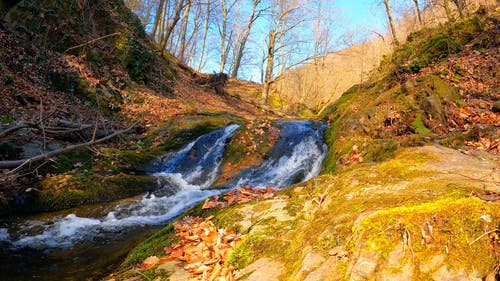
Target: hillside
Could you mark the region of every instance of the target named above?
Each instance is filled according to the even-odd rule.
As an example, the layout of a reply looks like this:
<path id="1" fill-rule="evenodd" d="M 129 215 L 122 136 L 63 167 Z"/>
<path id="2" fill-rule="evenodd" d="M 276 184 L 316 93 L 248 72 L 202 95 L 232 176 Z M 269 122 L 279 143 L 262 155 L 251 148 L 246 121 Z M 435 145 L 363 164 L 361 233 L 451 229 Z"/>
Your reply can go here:
<path id="1" fill-rule="evenodd" d="M 200 280 L 207 276 L 234 276 L 238 280 L 495 280 L 499 277 L 500 243 L 499 237 L 500 209 L 498 201 L 500 192 L 499 157 L 500 114 L 498 108 L 499 14 L 475 16 L 450 25 L 424 30 L 416 34 L 384 61 L 373 80 L 368 83 L 354 86 L 324 112 L 322 117 L 331 127 L 325 132 L 329 149 L 322 174 L 316 178 L 280 191 L 283 196 L 216 208 L 208 207 L 210 202 L 218 202 L 219 198 L 212 198 L 186 212 L 183 217 L 153 236 L 131 252 L 119 272 L 109 278 L 115 280 L 133 280 L 142 267 L 141 275 L 162 280 L 184 280 L 189 277 Z M 179 227 L 190 218 L 200 216 L 221 229 L 238 233 L 241 240 L 224 264 L 224 268 L 196 262 L 196 251 L 178 247 L 190 239 L 181 231 L 198 231 Z M 161 259 L 146 258 L 155 255 Z"/>

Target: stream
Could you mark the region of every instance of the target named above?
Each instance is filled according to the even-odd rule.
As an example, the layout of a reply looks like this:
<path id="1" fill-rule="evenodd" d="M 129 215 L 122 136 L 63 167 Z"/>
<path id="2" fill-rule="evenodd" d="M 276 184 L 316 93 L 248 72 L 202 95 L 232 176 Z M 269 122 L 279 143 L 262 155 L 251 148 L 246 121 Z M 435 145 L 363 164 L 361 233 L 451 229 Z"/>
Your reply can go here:
<path id="1" fill-rule="evenodd" d="M 157 177 L 161 187 L 151 193 L 103 204 L 83 206 L 64 211 L 40 214 L 0 222 L 0 271 L 2 280 L 80 280 L 98 276 L 102 276 L 117 266 L 129 250 L 198 202 L 210 196 L 243 186 L 264 187 L 270 186 L 280 188 L 311 179 L 319 174 L 327 149 L 323 141 L 324 124 L 316 121 L 304 121 L 277 121 L 276 126 L 280 128 L 280 137 L 261 165 L 244 170 L 229 183 L 222 187 L 214 187 L 213 184 L 220 175 L 220 167 L 226 145 L 235 132 L 239 129 L 239 125 L 230 125 L 202 136 L 177 151 L 151 163 L 147 168 L 147 172 Z"/>

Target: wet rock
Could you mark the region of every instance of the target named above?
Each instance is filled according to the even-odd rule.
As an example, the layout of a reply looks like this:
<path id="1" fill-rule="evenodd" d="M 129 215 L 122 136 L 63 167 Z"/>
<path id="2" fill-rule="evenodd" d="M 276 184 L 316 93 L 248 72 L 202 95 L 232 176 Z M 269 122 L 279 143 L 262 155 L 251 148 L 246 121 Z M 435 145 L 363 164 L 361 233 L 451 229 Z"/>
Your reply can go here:
<path id="1" fill-rule="evenodd" d="M 404 243 L 399 243 L 394 250 L 389 253 L 387 260 L 387 267 L 382 270 L 378 276 L 377 280 L 389 281 L 396 280 L 412 280 L 415 268 L 410 258 L 408 253 L 408 249 L 405 250 Z"/>
<path id="2" fill-rule="evenodd" d="M 383 270 L 379 277 L 377 280 L 385 281 L 404 280 L 415 280 L 413 279 L 414 269 L 415 269 L 413 265 L 409 260 L 405 265 L 397 269 L 391 268 Z"/>
<path id="3" fill-rule="evenodd" d="M 493 105 L 492 107 L 492 111 L 495 113 L 499 113 L 500 111 L 500 101 L 496 101 Z"/>
<path id="4" fill-rule="evenodd" d="M 357 281 L 366 280 L 374 274 L 379 258 L 380 257 L 378 253 L 370 251 L 362 251 L 359 257 L 353 267 L 352 273 L 350 279 L 352 281 Z"/>
<path id="5" fill-rule="evenodd" d="M 387 266 L 392 267 L 399 267 L 402 263 L 402 261 L 405 256 L 404 248 L 403 243 L 399 243 L 393 251 L 389 253 L 387 261 Z"/>
<path id="6" fill-rule="evenodd" d="M 256 261 L 243 269 L 236 273 L 236 280 L 243 276 L 250 274 L 243 280 L 250 281 L 260 281 L 264 280 L 269 281 L 278 281 L 278 276 L 282 274 L 284 268 L 283 264 L 274 260 L 267 258 L 261 258 Z"/>

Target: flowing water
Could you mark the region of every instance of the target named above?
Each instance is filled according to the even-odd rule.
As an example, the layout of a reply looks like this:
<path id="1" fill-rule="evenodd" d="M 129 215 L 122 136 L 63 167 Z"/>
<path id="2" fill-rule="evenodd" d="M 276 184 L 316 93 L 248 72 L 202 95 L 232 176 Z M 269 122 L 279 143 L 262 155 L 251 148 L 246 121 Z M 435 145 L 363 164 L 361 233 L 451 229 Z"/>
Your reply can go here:
<path id="1" fill-rule="evenodd" d="M 126 252 L 146 237 L 163 226 L 188 208 L 205 198 L 243 185 L 285 187 L 295 183 L 307 180 L 318 174 L 327 149 L 322 139 L 325 127 L 323 123 L 312 121 L 281 121 L 276 124 L 281 129 L 280 138 L 269 153 L 268 158 L 260 166 L 246 169 L 227 186 L 213 189 L 212 185 L 218 177 L 225 146 L 234 133 L 238 130 L 239 125 L 231 125 L 200 137 L 177 152 L 172 153 L 150 165 L 148 171 L 157 177 L 161 187 L 153 193 L 104 204 L 78 207 L 74 209 L 15 219 L 0 223 L 0 280 L 79 280 L 105 273 L 119 262 Z"/>

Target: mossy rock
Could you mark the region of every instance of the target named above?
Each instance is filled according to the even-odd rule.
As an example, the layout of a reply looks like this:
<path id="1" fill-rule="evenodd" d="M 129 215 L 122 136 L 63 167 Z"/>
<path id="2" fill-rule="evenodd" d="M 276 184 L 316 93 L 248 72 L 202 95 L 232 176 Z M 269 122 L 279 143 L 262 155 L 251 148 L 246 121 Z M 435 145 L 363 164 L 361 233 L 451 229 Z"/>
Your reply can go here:
<path id="1" fill-rule="evenodd" d="M 431 28 L 424 28 L 408 36 L 406 43 L 399 47 L 389 56 L 384 59 L 379 68 L 380 75 L 390 75 L 392 79 L 396 79 L 402 74 L 408 74 L 417 73 L 423 68 L 427 66 L 431 63 L 448 57 L 461 51 L 466 44 L 473 42 L 475 38 L 489 32 L 495 28 L 495 20 L 483 15 L 475 15 L 475 16 L 450 24 L 450 23 Z M 483 46 L 493 43 L 487 40 L 480 41 L 476 44 Z M 488 38 L 493 36 L 482 36 Z"/>
<path id="2" fill-rule="evenodd" d="M 447 116 L 444 109 L 447 105 L 458 103 L 461 99 L 456 88 L 452 87 L 436 75 L 427 75 L 411 79 L 402 84 L 393 84 L 384 79 L 377 82 L 354 86 L 342 95 L 340 99 L 325 110 L 321 116 L 330 126 L 325 133 L 325 140 L 330 148 L 324 162 L 324 173 L 335 171 L 337 167 L 337 161 L 342 157 L 349 154 L 354 145 L 358 147 L 365 161 L 379 161 L 384 160 L 391 156 L 397 148 L 403 145 L 409 146 L 425 144 L 424 138 L 431 137 L 444 132 L 448 124 Z"/>
<path id="3" fill-rule="evenodd" d="M 140 194 L 149 191 L 153 191 L 156 187 L 156 181 L 154 177 L 122 174 L 108 176 L 86 175 L 63 175 L 48 177 L 19 197 L 13 208 L 20 211 L 29 212 L 52 211 L 67 209 L 81 205 L 107 202 Z"/>
<path id="4" fill-rule="evenodd" d="M 451 198 L 409 207 L 403 206 L 379 211 L 362 220 L 359 226 L 354 230 L 357 236 L 353 241 L 351 251 L 356 252 L 355 247 L 359 248 L 360 243 L 371 250 L 380 253 L 382 258 L 381 267 L 384 267 L 383 263 L 402 241 L 401 237 L 407 237 L 406 247 L 410 248 L 411 254 L 407 253 L 403 259 L 411 260 L 413 264 L 420 264 L 420 270 L 414 269 L 414 280 L 426 280 L 432 278 L 433 271 L 425 272 L 421 269 L 433 257 L 445 254 L 443 264 L 436 266 L 435 270 L 441 266 L 445 265 L 454 270 L 464 269 L 469 272 L 479 272 L 480 276 L 486 276 L 495 265 L 488 247 L 488 239 L 472 242 L 488 230 L 487 224 L 494 226 L 500 224 L 500 209 L 494 204 L 487 203 L 476 197 L 455 199 Z M 441 248 L 446 244 L 446 249 Z"/>
<path id="5" fill-rule="evenodd" d="M 245 123 L 241 127 L 234 135 L 228 143 L 223 156 L 221 166 L 221 173 L 223 176 L 218 179 L 214 185 L 219 186 L 223 186 L 226 184 L 243 170 L 253 166 L 257 166 L 265 160 L 267 155 L 278 139 L 280 129 L 273 125 L 273 121 L 266 119 L 260 119 L 258 120 L 253 120 Z"/>

